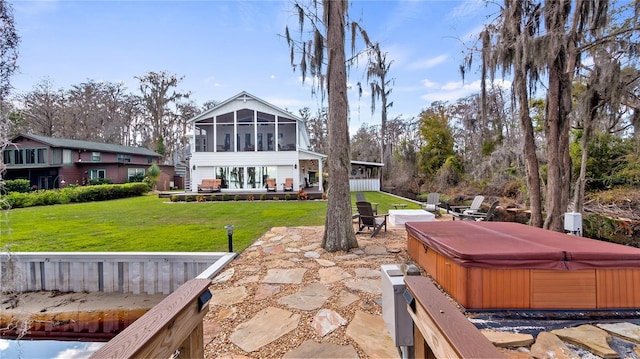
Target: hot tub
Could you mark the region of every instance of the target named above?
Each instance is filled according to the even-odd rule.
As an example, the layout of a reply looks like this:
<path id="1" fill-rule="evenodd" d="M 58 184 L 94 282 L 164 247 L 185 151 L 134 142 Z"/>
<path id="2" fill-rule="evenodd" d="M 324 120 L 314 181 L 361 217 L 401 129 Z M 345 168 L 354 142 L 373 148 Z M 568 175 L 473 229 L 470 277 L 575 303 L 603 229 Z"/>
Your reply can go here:
<path id="1" fill-rule="evenodd" d="M 466 309 L 607 309 L 640 308 L 640 249 L 556 232 L 511 222 L 490 222 L 454 221 L 448 222 L 407 222 L 405 226 L 408 234 L 408 250 L 411 257 L 432 276 L 435 281 Z"/>

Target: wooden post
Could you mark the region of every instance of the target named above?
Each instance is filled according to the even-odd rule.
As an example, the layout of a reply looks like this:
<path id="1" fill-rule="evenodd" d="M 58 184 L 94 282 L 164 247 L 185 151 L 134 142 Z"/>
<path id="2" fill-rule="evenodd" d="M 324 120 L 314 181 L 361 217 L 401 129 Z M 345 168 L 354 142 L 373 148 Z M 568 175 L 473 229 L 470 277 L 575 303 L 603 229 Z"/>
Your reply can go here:
<path id="1" fill-rule="evenodd" d="M 480 332 L 442 293 L 429 278 L 421 276 L 405 276 L 406 287 L 414 298 L 414 303 L 408 305 L 407 309 L 415 325 L 414 337 L 415 353 L 416 358 L 485 358 L 490 359 L 503 357 L 501 353 Z"/>
<path id="2" fill-rule="evenodd" d="M 204 278 L 197 278 L 188 281 L 124 330 L 91 356 L 90 358 L 170 358 L 178 348 L 185 357 L 194 358 L 204 358 L 203 331 L 203 319 L 208 310 L 208 302 L 211 297 L 208 287 L 211 280 Z"/>

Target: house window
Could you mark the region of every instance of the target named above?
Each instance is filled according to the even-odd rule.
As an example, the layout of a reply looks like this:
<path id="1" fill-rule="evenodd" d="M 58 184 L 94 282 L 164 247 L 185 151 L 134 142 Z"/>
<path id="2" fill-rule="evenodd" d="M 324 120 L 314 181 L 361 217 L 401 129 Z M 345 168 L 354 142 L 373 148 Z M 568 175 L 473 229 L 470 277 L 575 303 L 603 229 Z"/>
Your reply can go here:
<path id="1" fill-rule="evenodd" d="M 127 154 L 117 154 L 117 161 L 120 162 L 126 162 L 130 163 L 131 161 L 131 155 Z"/>
<path id="2" fill-rule="evenodd" d="M 61 164 L 64 162 L 62 161 L 63 155 L 63 150 L 61 149 L 52 149 L 52 154 L 51 163 L 54 164 Z"/>
<path id="3" fill-rule="evenodd" d="M 46 157 L 47 152 L 46 148 L 41 148 L 37 149 L 37 163 L 39 164 L 43 164 L 47 163 L 47 155 Z"/>
<path id="4" fill-rule="evenodd" d="M 148 164 L 152 164 L 153 162 L 153 157 L 149 156 L 147 156 L 147 162 Z"/>
<path id="5" fill-rule="evenodd" d="M 64 148 L 62 156 L 63 162 L 65 164 L 72 164 L 73 162 L 73 154 L 75 153 L 70 150 Z"/>
<path id="6" fill-rule="evenodd" d="M 35 149 L 25 149 L 25 160 L 26 164 L 35 164 L 36 162 L 36 153 Z"/>
<path id="7" fill-rule="evenodd" d="M 106 177 L 106 170 L 104 169 L 91 169 L 89 175 L 90 175 L 90 179 L 105 179 Z"/>
<path id="8" fill-rule="evenodd" d="M 4 164 L 12 164 L 11 152 L 13 151 L 9 150 L 4 150 L 3 153 L 3 160 Z"/>
<path id="9" fill-rule="evenodd" d="M 128 182 L 140 182 L 144 179 L 145 173 L 145 169 L 143 168 L 128 168 L 128 172 L 127 174 L 128 178 Z"/>
<path id="10" fill-rule="evenodd" d="M 91 161 L 94 162 L 100 162 L 101 160 L 101 153 L 99 152 L 92 152 L 91 155 Z"/>
<path id="11" fill-rule="evenodd" d="M 14 152 L 14 164 L 19 165 L 21 165 L 25 163 L 24 160 L 24 150 L 19 149 L 15 149 Z"/>

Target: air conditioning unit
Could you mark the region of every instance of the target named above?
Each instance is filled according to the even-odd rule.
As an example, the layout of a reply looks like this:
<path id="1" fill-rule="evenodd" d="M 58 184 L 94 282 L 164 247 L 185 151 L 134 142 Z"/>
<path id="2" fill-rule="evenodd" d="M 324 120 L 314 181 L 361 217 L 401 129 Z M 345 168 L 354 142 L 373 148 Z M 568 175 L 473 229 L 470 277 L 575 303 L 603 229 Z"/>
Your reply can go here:
<path id="1" fill-rule="evenodd" d="M 564 229 L 574 235 L 582 236 L 582 218 L 581 213 L 577 212 L 568 212 L 564 214 Z"/>
<path id="2" fill-rule="evenodd" d="M 388 329 L 395 346 L 398 347 L 413 346 L 413 321 L 407 310 L 407 302 L 403 295 L 406 287 L 404 281 L 404 273 L 399 265 L 391 264 L 391 265 L 381 265 L 382 278 L 381 282 L 382 298 L 382 313 L 383 319 Z"/>

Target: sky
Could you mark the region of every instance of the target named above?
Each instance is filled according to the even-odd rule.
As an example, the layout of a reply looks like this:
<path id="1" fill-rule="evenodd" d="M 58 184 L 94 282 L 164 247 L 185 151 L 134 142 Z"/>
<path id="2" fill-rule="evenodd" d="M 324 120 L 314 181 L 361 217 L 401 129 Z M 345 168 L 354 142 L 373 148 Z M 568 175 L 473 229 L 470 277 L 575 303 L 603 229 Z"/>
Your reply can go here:
<path id="1" fill-rule="evenodd" d="M 291 67 L 289 48 L 283 36 L 287 24 L 294 39 L 299 37 L 297 18 L 290 0 L 270 1 L 143 1 L 65 1 L 47 0 L 37 1 L 9 0 L 13 7 L 16 29 L 22 41 L 19 46 L 18 73 L 11 78 L 16 94 L 31 91 L 37 83 L 45 79 L 50 80 L 55 88 L 69 89 L 73 85 L 92 81 L 123 82 L 129 92 L 137 92 L 137 77 L 151 71 L 163 71 L 183 77 L 177 89 L 189 93 L 198 106 L 209 100 L 222 101 L 244 91 L 297 115 L 300 108 L 309 107 L 314 114 L 321 105 L 320 99 L 312 94 L 312 82 L 302 82 L 302 74 Z M 416 0 L 412 1 L 350 0 L 349 16 L 359 21 L 373 42 L 378 42 L 391 64 L 388 76 L 393 79 L 389 101 L 394 102 L 388 113 L 388 119 L 416 117 L 434 101 L 452 101 L 479 91 L 479 75 L 475 68 L 462 80 L 459 70 L 467 45 L 496 12 L 497 8 L 487 8 L 482 0 Z M 371 97 L 367 86 L 362 97 L 358 97 L 357 82 L 365 82 L 366 61 L 360 61 L 360 66 L 350 69 L 348 84 L 350 111 L 349 129 L 352 134 L 363 124 L 370 126 L 380 124 L 380 104 L 376 103 L 376 112 L 371 114 Z"/>

